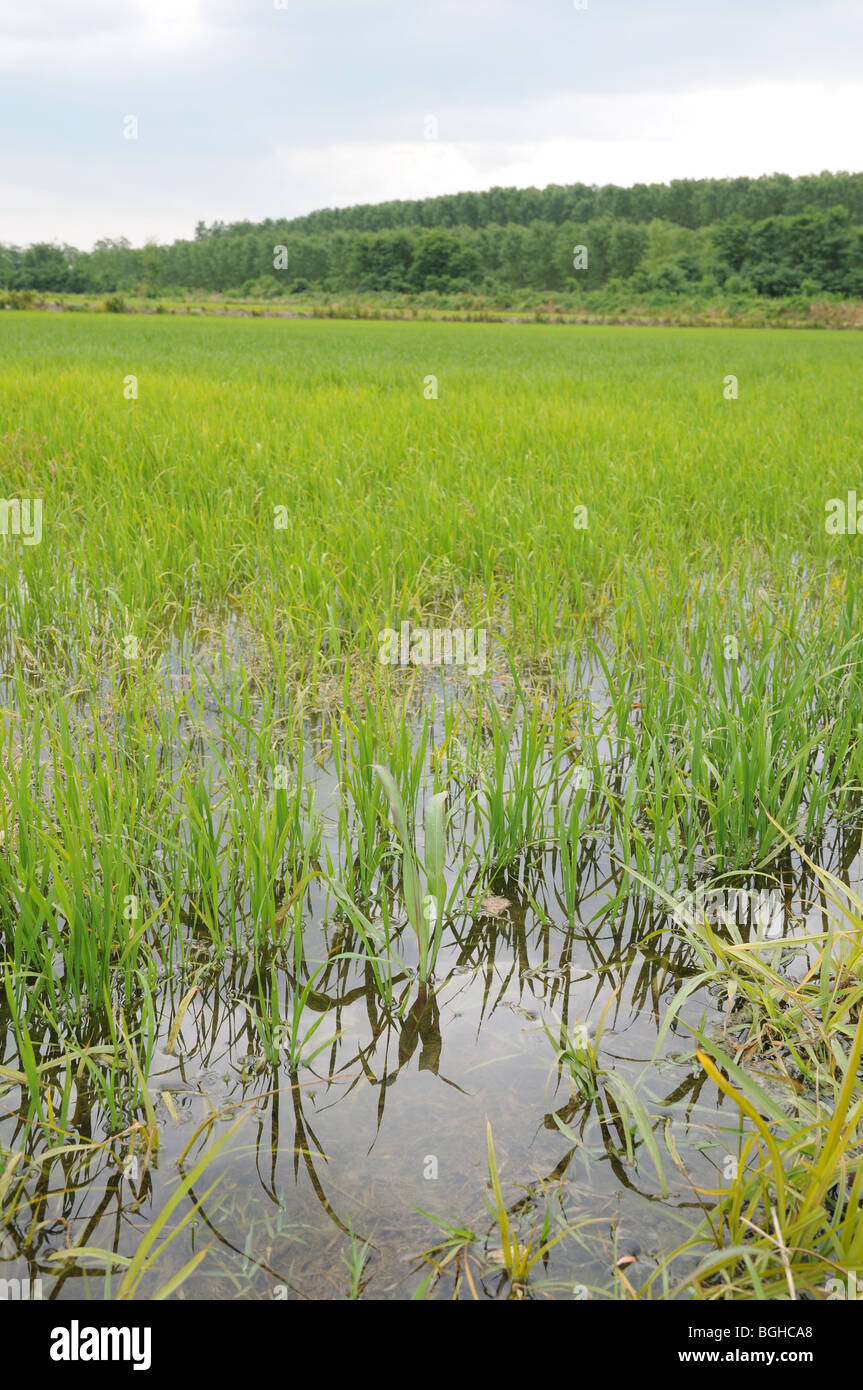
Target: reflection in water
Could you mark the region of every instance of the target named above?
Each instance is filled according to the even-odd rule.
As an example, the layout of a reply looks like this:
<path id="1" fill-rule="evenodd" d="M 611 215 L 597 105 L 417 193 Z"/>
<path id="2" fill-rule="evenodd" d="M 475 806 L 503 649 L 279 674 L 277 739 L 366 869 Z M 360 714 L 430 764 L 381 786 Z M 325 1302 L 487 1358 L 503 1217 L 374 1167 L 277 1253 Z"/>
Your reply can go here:
<path id="1" fill-rule="evenodd" d="M 319 882 L 309 883 L 301 904 L 305 957 L 274 948 L 269 960 L 239 952 L 214 965 L 205 940 L 191 939 L 183 976 L 167 973 L 144 1029 L 152 1055 L 149 1083 L 154 1125 L 141 1119 L 131 1067 L 109 1096 L 95 1050 L 110 1032 L 108 1019 L 89 1018 L 78 1038 L 93 1054 L 73 1063 L 59 1055 L 57 1032 L 33 1019 L 34 1064 L 51 1063 L 72 1097 L 66 1128 L 18 1104 L 14 1073 L 24 1068 L 21 1041 L 1 1010 L 0 1035 L 6 1036 L 0 1116 L 3 1227 L 0 1278 L 41 1278 L 45 1298 L 105 1297 L 104 1258 L 66 1255 L 72 1244 L 129 1257 L 211 1142 L 234 1131 L 175 1211 L 164 1234 L 189 1219 L 136 1290 L 146 1298 L 199 1253 L 205 1255 L 177 1296 L 191 1298 L 345 1297 L 351 1239 L 370 1242 L 366 1296 L 403 1298 L 433 1269 L 421 1255 L 442 1242 L 440 1223 L 459 1224 L 478 1236 L 478 1251 L 446 1261 L 437 1254 L 436 1296 L 470 1295 L 499 1296 L 506 1282 L 494 1267 L 494 1226 L 486 1204 L 486 1119 L 491 1121 L 504 1189 L 513 1221 L 530 1233 L 547 1217 L 570 1228 L 533 1272 L 535 1290 L 569 1298 L 575 1285 L 613 1297 L 620 1251 L 635 1252 L 625 1276 L 637 1288 L 664 1252 L 683 1240 L 705 1207 L 696 1187 L 715 1187 L 726 1156 L 738 1150 L 740 1125 L 694 1060 L 691 1027 L 732 1045 L 736 1020 L 728 999 L 701 989 L 689 996 L 654 1057 L 658 1032 L 672 998 L 698 970 L 689 945 L 672 930 L 666 909 L 647 895 L 624 891 L 622 873 L 596 840 L 580 847 L 578 918 L 570 931 L 557 855 L 524 857 L 486 886 L 505 906 L 477 910 L 449 923 L 433 984 L 420 986 L 411 971 L 409 932 L 394 933 L 404 967 L 393 965 L 388 1003 L 347 922 L 329 915 Z M 805 865 L 787 857 L 773 877 L 791 922 L 824 910 Z M 299 1025 L 309 1040 L 296 1066 L 264 1044 L 258 1024 L 266 1014 L 290 1032 L 298 994 L 317 970 Z M 563 1042 L 577 1028 L 592 1036 L 602 1018 L 598 1076 L 584 1081 L 567 1064 Z M 607 1081 L 609 1073 L 626 1081 L 646 1111 L 660 1152 L 662 1175 Z M 847 881 L 857 867 L 859 833 L 837 832 L 823 861 Z M 167 1039 L 190 978 L 197 984 L 172 1052 Z M 762 1080 L 770 1067 L 753 1058 Z M 125 1267 L 110 1275 L 114 1290 Z"/>

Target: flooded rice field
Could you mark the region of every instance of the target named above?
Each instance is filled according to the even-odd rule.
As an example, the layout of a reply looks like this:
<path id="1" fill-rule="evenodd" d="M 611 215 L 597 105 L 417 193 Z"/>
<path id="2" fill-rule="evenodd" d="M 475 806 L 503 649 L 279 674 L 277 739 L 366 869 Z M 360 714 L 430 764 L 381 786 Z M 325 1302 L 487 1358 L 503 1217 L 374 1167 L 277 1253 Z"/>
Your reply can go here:
<path id="1" fill-rule="evenodd" d="M 863 902 L 859 894 L 863 783 L 863 565 L 855 532 L 825 526 L 852 487 L 862 344 L 854 335 L 470 325 L 19 314 L 2 315 L 0 386 L 11 427 L 0 434 L 7 518 L 40 516 L 40 533 L 5 535 L 0 583 L 0 1292 L 32 1301 L 530 1299 L 649 1302 L 830 1300 L 863 1270 Z"/>
<path id="2" fill-rule="evenodd" d="M 378 846 L 381 901 L 354 894 L 376 936 L 360 932 L 318 872 L 296 873 L 297 887 L 275 910 L 271 932 L 255 946 L 250 897 L 215 937 L 199 902 L 186 900 L 180 928 L 139 993 L 146 1101 L 143 1120 L 134 1071 L 103 1046 L 113 1083 L 90 1040 L 107 1029 L 97 1010 L 80 1020 L 74 1066 L 46 1031 L 33 1041 L 33 1063 L 51 1074 L 67 1102 L 64 1124 L 37 1123 L 14 1103 L 27 1049 L 9 999 L 0 1000 L 4 1064 L 0 1071 L 0 1145 L 22 1158 L 3 1177 L 15 1200 L 0 1248 L 3 1276 L 57 1300 L 114 1297 L 132 1272 L 134 1297 L 280 1299 L 510 1297 L 514 1291 L 491 1198 L 488 1133 L 514 1236 L 534 1255 L 529 1286 L 532 1297 L 612 1299 L 646 1290 L 678 1297 L 694 1254 L 665 1266 L 736 1171 L 749 1123 L 704 1073 L 695 1048 L 740 1049 L 739 1064 L 781 1099 L 786 1074 L 750 1044 L 727 983 L 703 979 L 698 951 L 678 930 L 699 918 L 733 941 L 771 943 L 767 960 L 792 986 L 812 967 L 812 949 L 796 938 L 822 930 L 823 892 L 808 866 L 792 853 L 769 875 L 692 878 L 667 892 L 625 874 L 596 790 L 571 746 L 550 755 L 541 739 L 530 780 L 541 805 L 535 827 L 578 812 L 587 829 L 563 850 L 531 845 L 492 872 L 486 854 L 464 850 L 490 832 L 476 798 L 493 777 L 494 742 L 472 766 L 454 731 L 453 714 L 474 692 L 427 680 L 419 716 L 404 720 L 414 764 L 417 836 L 448 745 L 456 790 L 446 894 L 450 909 L 432 977 L 420 979 L 418 943 L 405 917 L 399 858 L 390 842 Z M 331 874 L 361 837 L 358 786 L 357 738 L 334 750 L 319 719 L 306 723 L 302 748 L 304 833 Z M 156 687 L 166 697 L 180 685 L 192 692 L 179 730 L 198 751 L 216 821 L 218 854 L 229 859 L 235 844 L 219 719 L 232 688 L 201 679 L 187 653 L 177 650 Z M 524 708 L 500 682 L 492 697 L 519 712 L 508 731 L 502 814 L 512 816 L 525 740 Z M 853 820 L 827 837 L 820 867 L 853 884 L 860 878 L 860 834 Z M 598 724 L 609 712 L 608 688 L 592 666 L 577 686 Z M 159 1261 L 133 1261 L 155 1229 Z M 219 869 L 219 896 L 231 902 L 228 875 Z M 186 809 L 176 827 L 181 839 L 193 821 Z M 287 772 L 276 764 L 269 796 Z"/>

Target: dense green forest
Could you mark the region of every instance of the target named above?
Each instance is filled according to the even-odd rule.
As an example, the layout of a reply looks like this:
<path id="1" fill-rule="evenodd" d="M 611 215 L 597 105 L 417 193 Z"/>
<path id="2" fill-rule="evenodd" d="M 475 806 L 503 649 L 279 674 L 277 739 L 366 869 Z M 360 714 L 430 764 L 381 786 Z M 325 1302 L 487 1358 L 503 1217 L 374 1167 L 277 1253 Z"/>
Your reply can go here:
<path id="1" fill-rule="evenodd" d="M 776 297 L 824 292 L 863 299 L 863 174 L 825 173 L 793 179 L 786 175 L 716 180 L 683 180 L 630 187 L 573 185 L 510 189 L 324 210 L 291 220 L 198 224 L 194 239 L 134 248 L 125 239 L 99 241 L 89 253 L 64 245 L 0 246 L 0 286 L 44 292 L 144 292 L 155 295 L 179 291 L 236 292 L 275 295 L 291 292 L 419 294 L 427 291 L 489 293 L 516 290 L 563 292 L 625 286 L 636 294 L 745 293 Z"/>

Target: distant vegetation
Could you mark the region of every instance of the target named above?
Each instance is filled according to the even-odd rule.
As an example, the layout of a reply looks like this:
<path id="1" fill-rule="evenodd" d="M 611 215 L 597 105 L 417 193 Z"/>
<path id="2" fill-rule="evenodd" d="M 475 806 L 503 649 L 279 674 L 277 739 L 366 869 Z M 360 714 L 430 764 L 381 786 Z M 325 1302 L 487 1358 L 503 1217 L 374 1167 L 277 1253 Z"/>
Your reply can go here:
<path id="1" fill-rule="evenodd" d="M 125 239 L 99 241 L 90 253 L 46 242 L 24 249 L 0 245 L 0 285 L 19 291 L 156 295 L 193 291 L 277 296 L 284 294 L 473 294 L 499 297 L 521 292 L 578 295 L 606 289 L 644 296 L 784 297 L 829 295 L 863 299 L 863 174 L 825 173 L 794 179 L 785 175 L 717 180 L 677 180 L 669 184 L 593 187 L 582 184 L 525 189 L 505 189 L 319 211 L 293 220 L 198 224 L 194 239 L 134 249 Z"/>

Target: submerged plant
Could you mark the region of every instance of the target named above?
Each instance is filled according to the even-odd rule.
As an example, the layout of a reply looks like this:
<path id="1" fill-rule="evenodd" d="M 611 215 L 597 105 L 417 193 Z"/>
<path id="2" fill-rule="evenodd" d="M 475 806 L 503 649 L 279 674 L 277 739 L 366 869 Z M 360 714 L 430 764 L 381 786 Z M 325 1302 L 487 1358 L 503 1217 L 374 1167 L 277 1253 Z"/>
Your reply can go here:
<path id="1" fill-rule="evenodd" d="M 368 1281 L 369 1276 L 364 1277 L 371 1246 L 371 1240 L 362 1241 L 358 1238 L 349 1221 L 348 1228 L 351 1243 L 348 1255 L 342 1258 L 348 1269 L 350 1278 L 350 1289 L 348 1295 L 349 1301 L 355 1301 L 359 1299 Z"/>
<path id="2" fill-rule="evenodd" d="M 501 1244 L 500 1257 L 516 1297 L 521 1297 L 532 1270 L 547 1255 L 549 1251 L 567 1232 L 562 1231 L 550 1238 L 550 1215 L 547 1209 L 540 1230 L 532 1233 L 526 1241 L 522 1241 L 503 1197 L 493 1141 L 491 1123 L 487 1123 L 488 1174 L 493 1200 L 488 1206 L 494 1217 Z"/>

